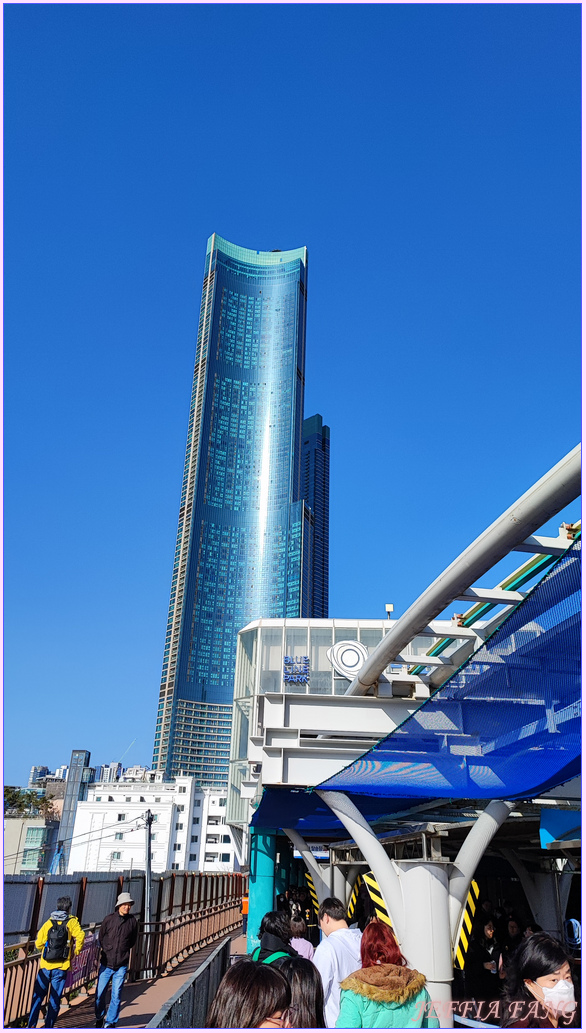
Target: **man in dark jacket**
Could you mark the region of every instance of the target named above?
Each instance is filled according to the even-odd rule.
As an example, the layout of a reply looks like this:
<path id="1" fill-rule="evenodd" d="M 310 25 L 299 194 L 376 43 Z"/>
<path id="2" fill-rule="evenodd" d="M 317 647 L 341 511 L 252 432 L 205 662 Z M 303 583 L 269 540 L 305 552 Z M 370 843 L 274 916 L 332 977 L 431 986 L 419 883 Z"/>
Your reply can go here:
<path id="1" fill-rule="evenodd" d="M 101 949 L 101 964 L 99 972 L 95 1003 L 96 1027 L 115 1028 L 118 1019 L 120 1008 L 120 993 L 128 967 L 130 952 L 137 939 L 138 927 L 137 920 L 130 912 L 134 902 L 129 892 L 118 895 L 114 912 L 105 917 L 100 927 L 99 938 Z M 106 991 L 111 980 L 112 990 L 110 1003 L 106 1016 Z"/>

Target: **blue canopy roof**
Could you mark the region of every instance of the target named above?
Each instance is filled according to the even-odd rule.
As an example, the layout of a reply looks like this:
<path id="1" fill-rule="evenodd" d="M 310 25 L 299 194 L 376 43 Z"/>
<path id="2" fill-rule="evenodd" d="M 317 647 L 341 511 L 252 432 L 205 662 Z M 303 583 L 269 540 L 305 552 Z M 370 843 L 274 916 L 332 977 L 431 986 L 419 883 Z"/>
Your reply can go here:
<path id="1" fill-rule="evenodd" d="M 347 792 L 370 822 L 430 799 L 504 799 L 533 797 L 567 780 L 580 772 L 580 604 L 581 544 L 578 540 L 481 648 L 438 691 L 396 729 L 356 761 L 318 786 L 322 789 Z M 346 834 L 333 814 L 310 789 L 266 789 L 251 824 L 268 827 L 292 827 L 314 836 L 319 833 Z"/>

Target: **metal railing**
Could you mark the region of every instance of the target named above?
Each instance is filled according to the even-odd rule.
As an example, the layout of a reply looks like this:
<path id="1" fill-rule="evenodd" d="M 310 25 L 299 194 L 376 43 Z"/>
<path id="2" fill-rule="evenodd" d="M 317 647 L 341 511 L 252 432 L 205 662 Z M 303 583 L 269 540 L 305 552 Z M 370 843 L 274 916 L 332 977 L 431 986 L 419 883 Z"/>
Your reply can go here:
<path id="1" fill-rule="evenodd" d="M 204 1028 L 208 1009 L 217 991 L 219 984 L 230 964 L 230 938 L 228 937 L 219 945 L 185 983 L 147 1024 L 144 1028 L 167 1028 L 178 1029 L 193 1028 L 200 1029 Z"/>
<path id="2" fill-rule="evenodd" d="M 30 1013 L 34 985 L 39 967 L 40 953 L 35 947 L 34 942 L 25 942 L 5 948 L 4 977 L 4 1026 L 17 1024 Z M 98 978 L 100 952 L 96 932 L 87 932 L 82 952 L 73 957 L 67 976 L 63 996 L 68 1003 L 71 995 L 88 989 L 89 984 Z"/>
<path id="3" fill-rule="evenodd" d="M 240 897 L 232 897 L 220 903 L 181 914 L 161 922 L 140 923 L 137 942 L 131 953 L 128 977 L 133 980 L 164 976 L 191 954 L 237 929 L 241 924 Z M 4 980 L 4 1026 L 18 1025 L 30 1012 L 34 984 L 39 966 L 40 952 L 34 947 L 34 941 L 26 941 L 5 947 Z M 64 995 L 66 1001 L 74 992 L 87 991 L 89 984 L 97 978 L 99 967 L 99 947 L 95 935 L 96 927 L 92 925 L 92 931 L 87 934 L 83 950 L 74 958 L 67 978 Z"/>
<path id="4" fill-rule="evenodd" d="M 162 922 L 140 923 L 139 936 L 130 958 L 129 975 L 131 979 L 151 978 L 165 975 L 191 954 L 238 928 L 242 922 L 239 899 L 179 915 Z"/>

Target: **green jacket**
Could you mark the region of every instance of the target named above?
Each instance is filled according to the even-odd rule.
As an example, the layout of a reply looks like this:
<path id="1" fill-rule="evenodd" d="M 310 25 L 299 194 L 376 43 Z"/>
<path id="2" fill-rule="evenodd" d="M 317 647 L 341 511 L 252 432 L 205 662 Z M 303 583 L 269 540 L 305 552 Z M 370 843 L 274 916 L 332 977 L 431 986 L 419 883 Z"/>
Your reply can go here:
<path id="1" fill-rule="evenodd" d="M 439 1023 L 425 986 L 425 975 L 404 966 L 381 964 L 358 970 L 341 982 L 340 1012 L 336 1024 L 336 1028 L 354 1029 L 359 1028 L 381 1028 L 390 1029 L 413 1028 L 439 1028 Z"/>

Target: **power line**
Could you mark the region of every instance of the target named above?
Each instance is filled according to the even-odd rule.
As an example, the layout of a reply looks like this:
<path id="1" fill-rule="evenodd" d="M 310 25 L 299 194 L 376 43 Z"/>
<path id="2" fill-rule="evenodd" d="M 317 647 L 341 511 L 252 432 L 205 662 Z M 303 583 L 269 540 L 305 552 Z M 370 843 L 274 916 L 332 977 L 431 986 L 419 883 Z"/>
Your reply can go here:
<path id="1" fill-rule="evenodd" d="M 142 825 L 138 825 L 137 822 L 146 820 L 141 814 L 138 818 L 130 819 L 110 825 L 104 826 L 99 830 L 92 830 L 92 832 L 85 832 L 57 841 L 61 845 L 66 843 L 70 843 L 75 839 L 79 839 L 85 836 L 92 837 L 86 841 L 88 843 L 105 838 L 102 834 L 105 831 L 122 827 L 127 825 L 133 822 L 133 827 L 124 831 L 131 832 L 146 826 Z M 24 850 L 35 849 L 46 849 L 41 846 L 37 848 L 33 846 L 25 847 L 23 849 L 12 854 L 4 855 L 4 861 L 13 860 L 24 854 Z M 91 834 L 95 831 L 95 835 Z"/>

